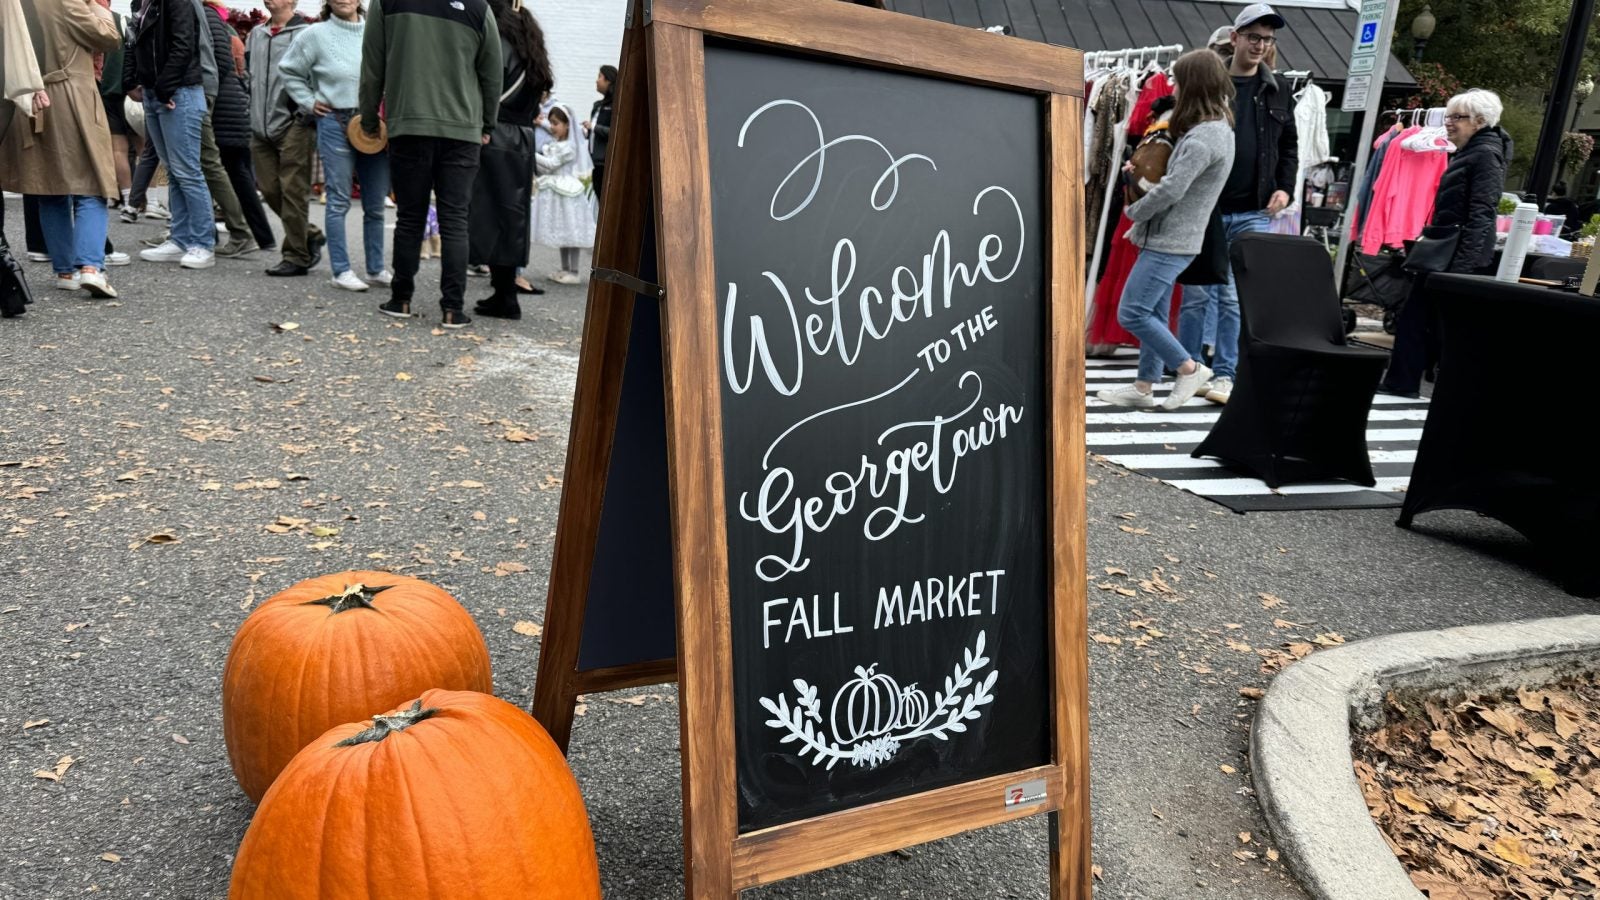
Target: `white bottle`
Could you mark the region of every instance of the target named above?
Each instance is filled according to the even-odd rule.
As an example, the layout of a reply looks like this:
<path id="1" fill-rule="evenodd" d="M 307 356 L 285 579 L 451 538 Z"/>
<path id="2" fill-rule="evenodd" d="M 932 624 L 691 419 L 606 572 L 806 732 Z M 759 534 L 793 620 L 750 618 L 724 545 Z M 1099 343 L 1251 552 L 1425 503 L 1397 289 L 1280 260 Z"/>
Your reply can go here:
<path id="1" fill-rule="evenodd" d="M 1523 267 L 1532 239 L 1532 232 L 1539 213 L 1537 205 L 1528 203 L 1518 203 L 1512 218 L 1512 222 L 1496 277 L 1499 282 L 1516 283 L 1521 276 Z"/>

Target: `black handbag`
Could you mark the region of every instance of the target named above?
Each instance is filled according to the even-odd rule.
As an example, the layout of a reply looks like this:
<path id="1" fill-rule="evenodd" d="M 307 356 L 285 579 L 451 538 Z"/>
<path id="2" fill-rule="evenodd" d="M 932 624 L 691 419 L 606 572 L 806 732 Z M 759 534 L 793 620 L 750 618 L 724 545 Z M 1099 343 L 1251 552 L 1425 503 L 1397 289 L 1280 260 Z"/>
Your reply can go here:
<path id="1" fill-rule="evenodd" d="M 1227 283 L 1229 270 L 1228 243 L 1220 209 L 1215 206 L 1211 212 L 1201 250 L 1191 263 L 1176 279 L 1177 283 L 1187 285 L 1210 285 Z"/>
<path id="2" fill-rule="evenodd" d="M 1409 247 L 1403 267 L 1404 272 L 1415 274 L 1444 272 L 1448 269 L 1454 257 L 1460 238 L 1460 225 L 1429 226 L 1424 229 L 1422 236 Z"/>
<path id="3" fill-rule="evenodd" d="M 0 233 L 0 317 L 13 318 L 23 313 L 25 304 L 32 302 L 32 296 L 22 268 L 12 254 L 4 235 Z"/>

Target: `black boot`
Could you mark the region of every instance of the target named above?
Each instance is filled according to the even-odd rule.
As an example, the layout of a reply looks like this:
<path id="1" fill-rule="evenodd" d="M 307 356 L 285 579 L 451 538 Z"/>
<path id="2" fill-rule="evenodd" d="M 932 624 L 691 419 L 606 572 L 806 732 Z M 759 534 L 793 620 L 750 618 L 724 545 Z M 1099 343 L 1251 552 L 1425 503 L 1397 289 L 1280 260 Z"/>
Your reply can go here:
<path id="1" fill-rule="evenodd" d="M 515 320 L 520 320 L 521 316 L 520 304 L 515 293 L 507 295 L 498 292 L 477 303 L 474 308 L 474 313 L 487 317 Z"/>

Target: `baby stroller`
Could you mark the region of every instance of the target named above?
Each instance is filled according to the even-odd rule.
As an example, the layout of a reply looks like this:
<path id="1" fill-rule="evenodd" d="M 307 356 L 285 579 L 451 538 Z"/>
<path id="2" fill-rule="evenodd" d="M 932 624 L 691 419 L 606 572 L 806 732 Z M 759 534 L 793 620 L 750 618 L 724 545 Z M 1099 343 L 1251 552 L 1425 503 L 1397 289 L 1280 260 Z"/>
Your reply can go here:
<path id="1" fill-rule="evenodd" d="M 1353 249 L 1349 255 L 1344 283 L 1345 320 L 1348 334 L 1355 329 L 1355 312 L 1348 304 L 1372 304 L 1383 309 L 1383 331 L 1392 336 L 1395 332 L 1395 321 L 1397 313 L 1411 290 L 1412 277 L 1402 269 L 1406 257 L 1401 253 L 1385 251 L 1375 255 L 1367 255 Z"/>

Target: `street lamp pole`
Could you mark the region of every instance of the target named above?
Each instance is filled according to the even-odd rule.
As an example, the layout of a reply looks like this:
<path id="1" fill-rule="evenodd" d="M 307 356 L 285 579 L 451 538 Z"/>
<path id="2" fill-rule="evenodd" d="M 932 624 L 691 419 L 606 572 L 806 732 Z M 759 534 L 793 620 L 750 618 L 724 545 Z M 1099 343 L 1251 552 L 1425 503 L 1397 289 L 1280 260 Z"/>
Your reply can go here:
<path id="1" fill-rule="evenodd" d="M 1413 20 L 1411 24 L 1411 31 L 1414 41 L 1414 59 L 1418 62 L 1422 61 L 1424 50 L 1434 33 L 1437 22 L 1430 5 L 1425 4 L 1423 9 Z"/>

